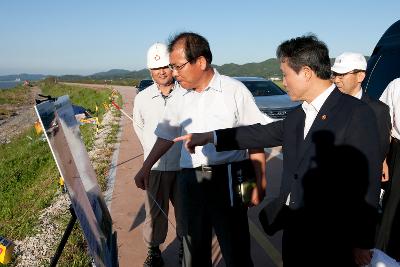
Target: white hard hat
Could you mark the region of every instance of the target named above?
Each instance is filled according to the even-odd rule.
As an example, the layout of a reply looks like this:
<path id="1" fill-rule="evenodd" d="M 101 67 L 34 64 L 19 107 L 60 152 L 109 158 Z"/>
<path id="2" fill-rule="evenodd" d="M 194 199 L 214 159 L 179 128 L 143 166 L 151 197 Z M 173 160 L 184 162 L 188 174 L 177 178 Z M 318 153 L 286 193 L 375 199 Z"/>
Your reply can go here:
<path id="1" fill-rule="evenodd" d="M 335 60 L 334 64 L 331 68 L 331 70 L 337 73 L 343 74 L 349 72 L 353 70 L 361 70 L 365 71 L 367 67 L 367 62 L 365 58 L 362 54 L 358 53 L 349 52 L 345 52 L 338 56 Z"/>
<path id="2" fill-rule="evenodd" d="M 161 43 L 154 43 L 149 49 L 147 53 L 147 67 L 150 69 L 164 67 L 169 65 L 169 54 L 166 45 Z"/>

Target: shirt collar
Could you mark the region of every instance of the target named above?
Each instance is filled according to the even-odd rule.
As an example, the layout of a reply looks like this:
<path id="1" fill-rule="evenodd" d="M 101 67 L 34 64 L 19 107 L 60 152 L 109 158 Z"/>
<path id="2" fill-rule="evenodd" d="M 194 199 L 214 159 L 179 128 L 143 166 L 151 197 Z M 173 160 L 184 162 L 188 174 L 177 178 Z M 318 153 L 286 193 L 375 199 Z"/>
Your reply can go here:
<path id="1" fill-rule="evenodd" d="M 362 93 L 362 88 L 360 88 L 360 91 L 353 97 L 359 98 L 357 99 L 361 99 L 362 95 L 363 91 Z"/>
<path id="2" fill-rule="evenodd" d="M 214 74 L 208 85 L 205 89 L 205 91 L 209 89 L 211 89 L 215 90 L 219 92 L 222 92 L 221 81 L 221 76 L 215 68 L 214 69 Z"/>
<path id="3" fill-rule="evenodd" d="M 214 74 L 208 85 L 204 90 L 205 91 L 209 90 L 210 89 L 214 90 L 218 92 L 222 92 L 221 81 L 221 76 L 215 68 L 214 69 Z M 190 93 L 195 91 L 193 89 L 189 89 L 184 95 Z"/>
<path id="4" fill-rule="evenodd" d="M 152 94 L 152 98 L 153 98 L 157 97 L 162 96 L 162 95 L 156 83 L 152 84 L 154 85 L 151 92 Z M 171 95 L 174 91 L 177 85 L 177 83 L 178 82 L 174 81 L 174 87 L 173 85 L 172 90 L 170 94 L 168 95 Z"/>
<path id="5" fill-rule="evenodd" d="M 329 96 L 333 91 L 335 89 L 335 85 L 333 84 L 325 90 L 319 95 L 310 103 L 308 103 L 305 101 L 303 101 L 302 106 L 303 109 L 306 114 L 307 112 L 307 110 L 312 107 L 318 113 L 324 103 Z"/>

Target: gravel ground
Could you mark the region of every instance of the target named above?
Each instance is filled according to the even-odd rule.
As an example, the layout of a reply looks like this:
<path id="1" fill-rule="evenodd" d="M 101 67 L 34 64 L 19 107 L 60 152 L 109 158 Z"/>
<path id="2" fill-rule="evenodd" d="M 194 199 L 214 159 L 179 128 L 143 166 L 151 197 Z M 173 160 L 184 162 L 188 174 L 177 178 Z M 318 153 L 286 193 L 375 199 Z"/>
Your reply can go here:
<path id="1" fill-rule="evenodd" d="M 15 241 L 14 255 L 16 256 L 17 262 L 16 266 L 26 267 L 31 266 L 39 266 L 48 265 L 49 262 L 54 253 L 54 249 L 53 247 L 57 245 L 61 239 L 64 230 L 59 223 L 56 223 L 56 219 L 69 213 L 68 206 L 69 208 L 70 201 L 67 194 L 62 194 L 58 193 L 54 200 L 53 204 L 44 210 L 42 212 L 39 217 L 39 224 L 40 226 L 35 236 L 25 238 L 24 240 L 19 241 Z"/>
<path id="2" fill-rule="evenodd" d="M 39 266 L 48 265 L 60 241 L 65 229 L 57 222 L 57 218 L 64 216 L 68 216 L 69 212 L 68 208 L 71 203 L 67 194 L 62 194 L 58 192 L 55 197 L 52 205 L 42 211 L 39 217 L 39 227 L 35 236 L 25 238 L 25 240 L 15 241 L 16 246 L 14 250 L 14 253 L 16 257 L 16 266 L 24 267 L 31 266 Z M 103 117 L 101 129 L 95 137 L 95 141 L 94 148 L 89 153 L 89 157 L 95 169 L 97 164 L 96 161 L 103 160 L 102 151 L 105 151 L 116 144 L 106 143 L 106 136 L 110 133 L 112 124 L 119 123 L 120 117 L 114 117 L 113 112 L 109 111 Z"/>

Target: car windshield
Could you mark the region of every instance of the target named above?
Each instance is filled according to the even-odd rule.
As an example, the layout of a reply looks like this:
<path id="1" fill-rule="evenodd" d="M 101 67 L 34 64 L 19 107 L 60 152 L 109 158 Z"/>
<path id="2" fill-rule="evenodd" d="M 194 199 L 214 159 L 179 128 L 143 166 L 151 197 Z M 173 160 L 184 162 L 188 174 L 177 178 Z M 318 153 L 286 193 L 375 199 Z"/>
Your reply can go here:
<path id="1" fill-rule="evenodd" d="M 153 80 L 142 80 L 139 85 L 139 88 L 143 88 L 143 89 L 153 84 Z"/>
<path id="2" fill-rule="evenodd" d="M 271 81 L 242 81 L 242 82 L 250 91 L 255 97 L 258 96 L 269 96 L 280 95 L 284 95 L 285 93 L 282 89 Z"/>

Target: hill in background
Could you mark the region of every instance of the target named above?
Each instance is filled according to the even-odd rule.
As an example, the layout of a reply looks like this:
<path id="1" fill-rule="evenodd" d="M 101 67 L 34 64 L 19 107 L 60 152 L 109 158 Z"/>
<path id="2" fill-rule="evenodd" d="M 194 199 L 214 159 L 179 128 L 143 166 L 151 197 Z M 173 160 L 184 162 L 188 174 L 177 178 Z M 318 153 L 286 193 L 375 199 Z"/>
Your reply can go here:
<path id="1" fill-rule="evenodd" d="M 258 63 L 248 63 L 240 65 L 233 63 L 225 64 L 220 66 L 216 65 L 212 66 L 217 69 L 219 73 L 229 76 L 254 76 L 263 77 L 268 79 L 273 78 L 283 78 L 279 66 L 279 61 L 275 58 L 271 58 Z M 149 72 L 147 69 L 143 69 L 136 71 L 132 71 L 121 69 L 112 69 L 108 71 L 96 73 L 87 76 L 77 75 L 65 75 L 56 77 L 61 81 L 85 81 L 89 80 L 98 81 L 111 80 L 115 81 L 120 80 L 138 80 L 150 78 Z M 42 79 L 50 75 L 32 74 L 20 74 L 18 75 L 12 75 L 0 76 L 0 81 L 12 81 L 18 78 L 22 80 L 29 80 L 33 81 Z M 331 64 L 336 60 L 332 57 Z M 367 61 L 370 57 L 366 57 Z"/>
<path id="2" fill-rule="evenodd" d="M 213 65 L 213 67 L 217 69 L 219 73 L 230 76 L 258 76 L 267 78 L 276 77 L 282 77 L 277 59 L 271 59 L 273 58 L 257 63 L 249 63 L 241 65 L 233 63 L 225 64 L 221 66 Z M 72 75 L 64 75 L 59 77 L 60 80 L 65 81 L 71 81 L 87 79 L 100 80 L 137 79 L 143 79 L 150 78 L 149 71 L 146 69 L 135 71 L 131 71 L 118 69 L 115 69 L 105 72 L 96 73 L 88 76 Z"/>
<path id="3" fill-rule="evenodd" d="M 262 62 L 256 63 L 249 63 L 241 65 L 236 64 L 232 63 L 228 64 L 225 64 L 221 66 L 215 66 L 216 69 L 222 74 L 229 76 L 257 76 L 267 78 L 276 77 L 280 77 L 282 76 L 281 72 L 279 68 L 279 64 L 277 59 L 272 58 Z"/>

